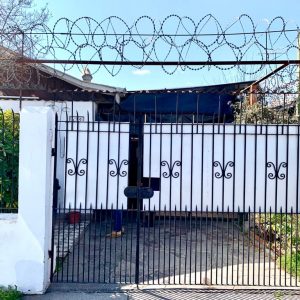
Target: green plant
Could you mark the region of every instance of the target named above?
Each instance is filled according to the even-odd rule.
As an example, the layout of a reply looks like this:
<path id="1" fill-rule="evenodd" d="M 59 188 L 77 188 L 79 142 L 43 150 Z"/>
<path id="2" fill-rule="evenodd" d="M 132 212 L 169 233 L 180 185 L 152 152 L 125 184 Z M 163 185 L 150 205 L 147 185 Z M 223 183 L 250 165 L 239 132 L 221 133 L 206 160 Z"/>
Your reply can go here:
<path id="1" fill-rule="evenodd" d="M 19 149 L 19 115 L 15 114 L 11 111 L 0 111 L 0 209 L 12 209 L 17 208 L 18 198 L 18 171 Z"/>
<path id="2" fill-rule="evenodd" d="M 19 291 L 18 291 L 16 287 L 9 286 L 8 288 L 0 287 L 0 300 L 14 300 L 21 299 L 22 293 Z"/>
<path id="3" fill-rule="evenodd" d="M 254 104 L 250 105 L 249 101 L 246 99 L 245 103 L 236 103 L 234 107 L 235 115 L 235 122 L 245 124 L 284 124 L 288 123 L 291 124 L 295 123 L 299 123 L 299 119 L 296 116 L 292 110 L 278 110 L 267 105 L 262 102 L 258 102 Z"/>
<path id="4" fill-rule="evenodd" d="M 62 268 L 63 264 L 63 258 L 59 257 L 56 258 L 56 263 L 55 272 L 59 272 Z"/>
<path id="5" fill-rule="evenodd" d="M 300 276 L 300 251 L 297 252 L 287 253 L 278 258 L 277 263 L 279 265 L 281 265 L 281 269 L 285 270 L 289 273 L 295 276 L 297 275 L 297 277 Z"/>
<path id="6" fill-rule="evenodd" d="M 274 294 L 275 300 L 279 300 L 283 299 L 284 293 L 281 291 L 275 291 Z"/>

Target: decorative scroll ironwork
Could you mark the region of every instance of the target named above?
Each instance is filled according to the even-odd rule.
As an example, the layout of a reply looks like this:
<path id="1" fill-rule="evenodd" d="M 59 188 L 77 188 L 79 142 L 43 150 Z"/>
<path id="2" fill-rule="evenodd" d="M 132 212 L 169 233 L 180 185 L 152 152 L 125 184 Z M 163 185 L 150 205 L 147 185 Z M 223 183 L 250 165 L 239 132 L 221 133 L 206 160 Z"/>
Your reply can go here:
<path id="1" fill-rule="evenodd" d="M 281 162 L 277 168 L 273 162 L 267 162 L 266 164 L 267 168 L 273 168 L 273 171 L 269 173 L 268 174 L 268 178 L 272 180 L 276 179 L 274 178 L 279 178 L 277 179 L 282 180 L 286 178 L 286 176 L 285 174 L 281 172 L 281 168 L 287 168 L 287 163 L 285 162 Z"/>
<path id="2" fill-rule="evenodd" d="M 213 167 L 219 167 L 221 172 L 217 171 L 218 172 L 215 172 L 214 176 L 219 179 L 222 178 L 230 179 L 232 177 L 232 173 L 231 172 L 227 172 L 227 168 L 230 167 L 234 168 L 234 162 L 232 161 L 228 161 L 224 168 L 222 165 L 219 161 L 214 161 L 213 163 Z"/>
<path id="3" fill-rule="evenodd" d="M 86 171 L 83 169 L 79 167 L 82 165 L 87 165 L 87 159 L 84 158 L 80 159 L 76 166 L 76 164 L 73 158 L 67 158 L 67 164 L 72 164 L 71 168 L 67 170 L 68 175 L 72 176 L 76 175 L 81 176 L 85 175 Z"/>
<path id="4" fill-rule="evenodd" d="M 113 177 L 117 176 L 117 175 L 121 177 L 125 177 L 127 175 L 127 171 L 124 170 L 122 171 L 121 172 L 122 166 L 125 166 L 129 164 L 128 160 L 125 159 L 120 162 L 118 166 L 118 164 L 115 159 L 110 159 L 109 161 L 109 165 L 113 165 L 115 168 L 115 170 L 110 170 L 109 174 Z"/>
<path id="5" fill-rule="evenodd" d="M 46 25 L 38 24 L 32 27 L 30 31 L 11 32 L 11 29 L 4 29 L 0 34 L 0 46 L 17 52 L 21 55 L 13 56 L 10 52 L 2 54 L 2 58 L 20 62 L 20 57 L 29 57 L 33 59 L 42 59 L 51 60 L 56 64 L 61 64 L 60 70 L 66 72 L 76 65 L 88 65 L 93 74 L 99 71 L 101 62 L 112 62 L 101 66 L 114 77 L 121 71 L 123 65 L 127 64 L 139 69 L 149 62 L 160 62 L 164 72 L 168 74 L 174 74 L 179 68 L 183 71 L 215 67 L 222 70 L 232 69 L 234 66 L 241 74 L 252 75 L 265 70 L 264 63 L 274 63 L 278 57 L 287 61 L 295 60 L 295 53 L 300 49 L 297 40 L 298 28 L 296 24 L 291 25 L 280 16 L 261 24 L 256 24 L 249 15 L 244 14 L 227 25 L 221 25 L 217 18 L 209 14 L 197 20 L 187 17 L 181 17 L 177 15 L 169 15 L 163 21 L 158 21 L 148 16 L 141 16 L 130 24 L 115 15 L 98 21 L 90 17 L 82 17 L 73 21 L 67 18 L 62 18 L 57 21 L 52 29 Z M 16 45 L 15 41 L 23 39 L 29 51 L 20 54 L 20 45 Z M 12 68 L 4 72 L 1 81 L 6 80 L 12 81 Z M 225 56 L 230 61 L 236 62 L 235 66 L 226 64 L 218 64 Z M 252 61 L 258 61 L 249 68 L 239 63 L 243 61 Z M 19 79 L 20 67 L 16 65 L 15 76 Z M 178 65 L 167 66 L 168 61 L 178 62 Z M 192 61 L 203 63 L 192 65 L 187 63 Z M 33 72 L 33 68 L 27 67 L 26 72 Z M 139 63 L 135 63 L 137 58 Z M 18 40 L 16 36 L 20 36 Z"/>
<path id="6" fill-rule="evenodd" d="M 162 174 L 163 177 L 166 178 L 171 178 L 169 177 L 178 178 L 180 176 L 180 172 L 176 171 L 177 172 L 174 172 L 174 168 L 175 166 L 179 167 L 183 164 L 181 162 L 177 160 L 172 165 L 167 162 L 168 161 L 163 161 L 161 162 L 161 166 L 165 167 L 165 165 L 168 169 L 168 171 L 164 171 Z"/>

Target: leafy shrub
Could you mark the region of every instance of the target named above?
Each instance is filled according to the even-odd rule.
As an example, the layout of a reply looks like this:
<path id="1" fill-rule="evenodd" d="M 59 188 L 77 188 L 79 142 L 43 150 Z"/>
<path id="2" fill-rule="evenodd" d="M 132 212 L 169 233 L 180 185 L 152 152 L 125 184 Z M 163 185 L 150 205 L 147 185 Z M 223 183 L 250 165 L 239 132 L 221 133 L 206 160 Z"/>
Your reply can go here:
<path id="1" fill-rule="evenodd" d="M 0 299 L 3 300 L 16 300 L 21 299 L 22 293 L 18 291 L 16 287 L 12 287 L 10 286 L 7 288 L 0 287 Z"/>
<path id="2" fill-rule="evenodd" d="M 18 171 L 19 149 L 19 115 L 15 114 L 11 111 L 4 111 L 0 110 L 0 209 L 13 209 L 17 208 L 18 198 Z"/>
<path id="3" fill-rule="evenodd" d="M 277 263 L 279 266 L 281 263 L 281 269 L 286 270 L 288 274 L 289 273 L 295 276 L 299 277 L 300 275 L 300 253 L 299 251 L 297 252 L 287 253 L 278 258 Z"/>
<path id="4" fill-rule="evenodd" d="M 258 102 L 254 104 L 250 105 L 248 100 L 243 103 L 236 103 L 234 107 L 235 115 L 235 122 L 245 124 L 288 124 L 299 123 L 299 118 L 295 115 L 293 110 L 288 109 L 284 110 L 280 110 L 271 107 L 266 104 Z"/>

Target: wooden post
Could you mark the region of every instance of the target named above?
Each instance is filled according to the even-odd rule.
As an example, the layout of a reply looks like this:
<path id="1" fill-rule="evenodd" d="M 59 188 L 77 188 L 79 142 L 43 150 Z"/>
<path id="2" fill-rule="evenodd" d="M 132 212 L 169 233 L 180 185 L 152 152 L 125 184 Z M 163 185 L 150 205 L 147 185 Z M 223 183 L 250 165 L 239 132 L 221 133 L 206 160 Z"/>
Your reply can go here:
<path id="1" fill-rule="evenodd" d="M 256 84 L 252 84 L 250 87 L 250 95 L 249 99 L 250 105 L 255 105 L 253 104 L 257 103 L 257 97 L 256 92 L 257 86 Z"/>

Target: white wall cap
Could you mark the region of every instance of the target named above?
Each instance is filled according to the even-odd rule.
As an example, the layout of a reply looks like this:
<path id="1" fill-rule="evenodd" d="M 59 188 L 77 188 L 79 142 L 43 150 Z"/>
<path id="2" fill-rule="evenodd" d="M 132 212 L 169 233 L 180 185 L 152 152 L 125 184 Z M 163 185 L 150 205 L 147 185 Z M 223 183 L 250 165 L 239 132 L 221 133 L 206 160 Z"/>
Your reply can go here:
<path id="1" fill-rule="evenodd" d="M 52 114 L 52 110 L 51 107 L 45 106 L 29 106 L 22 108 L 21 113 L 31 113 L 48 114 L 50 111 Z"/>

